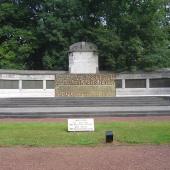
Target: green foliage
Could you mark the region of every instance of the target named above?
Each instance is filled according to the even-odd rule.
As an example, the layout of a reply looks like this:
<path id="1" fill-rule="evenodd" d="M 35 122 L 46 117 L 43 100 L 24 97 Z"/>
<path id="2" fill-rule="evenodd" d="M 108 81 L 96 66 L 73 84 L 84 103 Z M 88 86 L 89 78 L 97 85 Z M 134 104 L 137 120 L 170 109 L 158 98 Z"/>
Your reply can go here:
<path id="1" fill-rule="evenodd" d="M 33 0 L 29 1 L 25 0 L 5 0 L 0 2 L 0 68 L 34 69 L 67 70 L 68 68 L 68 49 L 71 44 L 80 41 L 90 41 L 94 43 L 98 46 L 99 50 L 100 69 L 121 71 L 125 70 L 150 69 L 165 67 L 170 67 L 170 22 L 169 17 L 170 6 L 168 0 L 146 0 L 142 1 L 130 0 L 75 0 Z"/>
<path id="2" fill-rule="evenodd" d="M 34 42 L 36 39 L 32 34 L 30 31 L 18 28 L 14 28 L 10 26 L 5 26 L 0 29 L 0 35 L 2 38 L 3 36 L 5 40 L 1 43 L 0 50 L 0 68 L 5 68 L 20 69 L 24 69 L 28 68 L 26 66 L 27 58 L 29 58 L 29 55 L 34 52 L 34 48 L 33 45 L 35 45 Z"/>
<path id="3" fill-rule="evenodd" d="M 21 69 L 25 69 L 29 68 L 27 65 L 27 60 L 32 53 L 33 55 L 36 45 L 36 38 L 33 31 L 30 30 L 32 29 L 29 24 L 28 19 L 26 19 L 28 13 L 25 9 L 21 9 L 21 7 L 15 4 L 8 2 L 7 2 L 5 3 L 0 4 L 0 26 L 1 24 L 0 31 L 0 68 Z"/>

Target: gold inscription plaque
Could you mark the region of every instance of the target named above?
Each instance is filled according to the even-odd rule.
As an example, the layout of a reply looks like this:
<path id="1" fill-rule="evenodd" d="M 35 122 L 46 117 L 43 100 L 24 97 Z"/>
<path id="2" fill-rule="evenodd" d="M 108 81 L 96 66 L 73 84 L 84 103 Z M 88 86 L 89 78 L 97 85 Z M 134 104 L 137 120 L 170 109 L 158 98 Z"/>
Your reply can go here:
<path id="1" fill-rule="evenodd" d="M 113 74 L 58 74 L 60 75 L 56 75 L 55 95 L 58 96 L 62 96 L 89 97 L 109 97 L 114 96 L 116 95 L 115 82 L 115 75 Z"/>

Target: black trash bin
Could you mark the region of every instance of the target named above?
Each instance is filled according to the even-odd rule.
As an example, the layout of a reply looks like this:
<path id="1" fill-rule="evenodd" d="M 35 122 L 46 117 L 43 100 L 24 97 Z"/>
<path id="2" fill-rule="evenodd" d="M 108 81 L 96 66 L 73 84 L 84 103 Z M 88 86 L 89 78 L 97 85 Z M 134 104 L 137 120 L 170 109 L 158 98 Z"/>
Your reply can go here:
<path id="1" fill-rule="evenodd" d="M 113 132 L 111 131 L 106 131 L 106 143 L 110 143 L 113 142 Z"/>

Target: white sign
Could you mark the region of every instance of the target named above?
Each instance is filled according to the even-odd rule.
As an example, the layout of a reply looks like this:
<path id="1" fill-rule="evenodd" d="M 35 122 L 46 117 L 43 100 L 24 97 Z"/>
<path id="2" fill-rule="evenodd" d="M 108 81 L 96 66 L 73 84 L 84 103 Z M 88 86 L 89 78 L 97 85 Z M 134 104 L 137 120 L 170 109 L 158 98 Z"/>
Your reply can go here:
<path id="1" fill-rule="evenodd" d="M 68 131 L 74 131 L 72 132 L 77 131 L 94 131 L 94 119 L 90 118 L 86 119 L 68 119 Z"/>

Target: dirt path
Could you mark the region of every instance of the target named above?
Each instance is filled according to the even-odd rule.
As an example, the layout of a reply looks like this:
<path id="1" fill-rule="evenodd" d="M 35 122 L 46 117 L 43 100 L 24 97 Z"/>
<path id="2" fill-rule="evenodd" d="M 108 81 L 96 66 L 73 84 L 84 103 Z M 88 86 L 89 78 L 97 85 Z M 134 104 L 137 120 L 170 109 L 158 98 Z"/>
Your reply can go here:
<path id="1" fill-rule="evenodd" d="M 0 170 L 170 170 L 170 146 L 116 146 L 108 145 L 110 146 L 86 147 L 73 147 L 51 148 L 0 148 Z"/>

